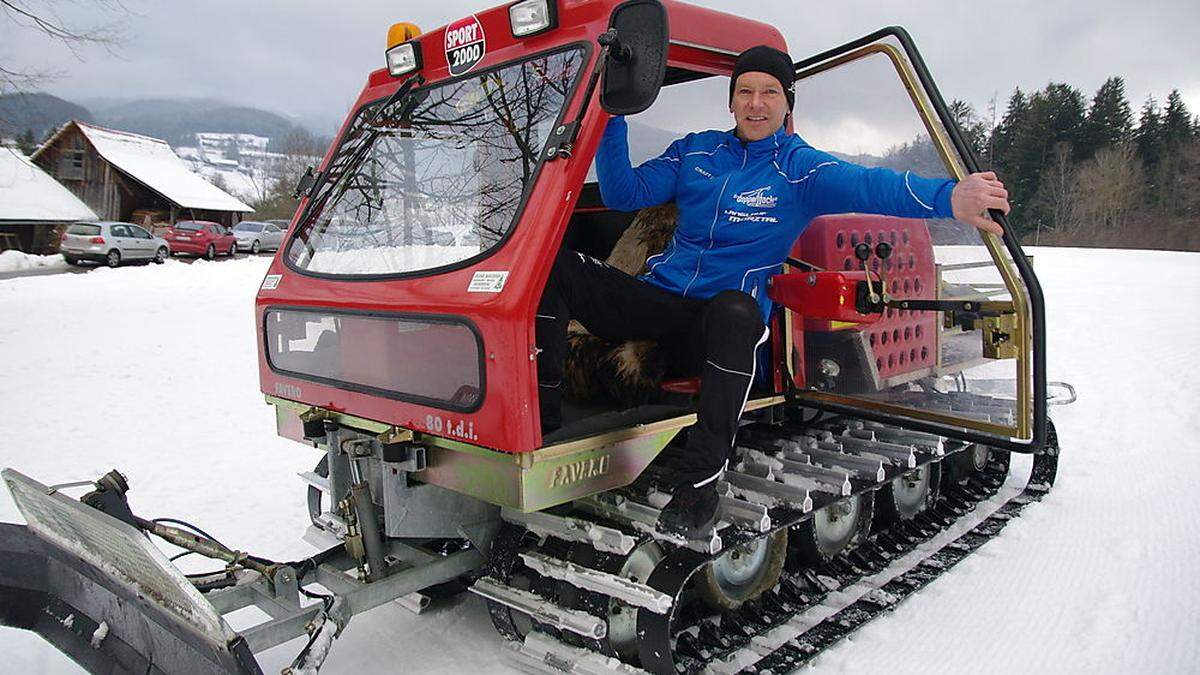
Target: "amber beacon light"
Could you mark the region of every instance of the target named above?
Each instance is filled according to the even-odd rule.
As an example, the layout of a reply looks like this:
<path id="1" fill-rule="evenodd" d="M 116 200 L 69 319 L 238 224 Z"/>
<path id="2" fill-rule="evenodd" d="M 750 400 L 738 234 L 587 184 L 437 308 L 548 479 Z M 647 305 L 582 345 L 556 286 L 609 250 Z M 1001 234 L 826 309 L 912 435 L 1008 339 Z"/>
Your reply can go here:
<path id="1" fill-rule="evenodd" d="M 402 22 L 391 25 L 388 31 L 386 57 L 389 73 L 397 77 L 422 68 L 422 59 L 419 41 L 412 39 L 421 34 L 419 27 L 412 23 Z"/>

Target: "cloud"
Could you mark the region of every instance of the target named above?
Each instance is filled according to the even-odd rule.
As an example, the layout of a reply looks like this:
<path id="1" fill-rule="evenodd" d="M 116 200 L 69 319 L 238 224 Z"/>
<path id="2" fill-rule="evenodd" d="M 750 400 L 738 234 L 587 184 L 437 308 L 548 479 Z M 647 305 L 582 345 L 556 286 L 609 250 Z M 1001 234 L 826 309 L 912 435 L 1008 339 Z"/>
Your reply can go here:
<path id="1" fill-rule="evenodd" d="M 66 72 L 47 89 L 68 99 L 99 97 L 212 97 L 289 114 L 337 119 L 350 107 L 369 72 L 383 65 L 385 31 L 394 21 L 412 21 L 427 30 L 482 9 L 487 4 L 454 0 L 418 5 L 379 0 L 334 5 L 316 0 L 207 1 L 200 3 L 157 3 L 129 0 L 134 13 L 124 20 L 128 40 L 115 57 L 100 49 L 84 48 L 82 63 L 66 49 L 33 32 L 5 25 L 0 62 Z M 849 0 L 837 3 L 797 3 L 793 0 L 771 0 L 749 3 L 726 0 L 702 0 L 696 4 L 770 22 L 786 36 L 793 57 L 807 56 L 891 24 L 904 25 L 913 34 L 946 98 L 963 98 L 982 111 L 995 94 L 1001 107 L 1014 87 L 1035 90 L 1054 80 L 1081 87 L 1088 98 L 1108 76 L 1123 75 L 1135 109 L 1150 93 L 1162 101 L 1173 87 L 1182 89 L 1194 113 L 1200 111 L 1200 79 L 1192 65 L 1200 60 L 1200 44 L 1190 35 L 1200 23 L 1200 2 L 1131 3 L 1106 0 L 1051 2 L 1027 0 L 986 4 L 918 0 L 902 5 Z M 111 19 L 84 5 L 61 5 L 68 20 L 106 22 Z"/>

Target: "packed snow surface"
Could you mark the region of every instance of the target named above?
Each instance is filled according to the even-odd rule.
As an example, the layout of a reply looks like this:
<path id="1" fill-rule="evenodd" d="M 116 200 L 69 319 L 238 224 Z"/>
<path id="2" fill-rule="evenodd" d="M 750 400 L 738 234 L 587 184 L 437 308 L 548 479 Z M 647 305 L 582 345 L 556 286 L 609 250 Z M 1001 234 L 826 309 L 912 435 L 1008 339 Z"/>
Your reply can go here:
<path id="1" fill-rule="evenodd" d="M 1186 309 L 1200 291 L 1200 254 L 1068 249 L 1033 250 L 1047 297 L 1050 378 L 1075 384 L 1079 402 L 1053 410 L 1063 448 L 1058 484 L 1045 500 L 1029 507 L 997 537 L 937 581 L 819 657 L 812 666 L 819 672 L 958 673 L 1064 672 L 1200 672 L 1200 577 L 1195 572 L 1200 553 L 1196 476 L 1200 475 L 1200 391 L 1200 314 Z M 313 552 L 300 539 L 307 522 L 303 483 L 294 475 L 316 465 L 317 451 L 275 436 L 271 411 L 258 391 L 253 298 L 268 265 L 266 258 L 242 258 L 31 277 L 0 281 L 0 409 L 3 413 L 0 466 L 11 466 L 45 483 L 95 478 L 116 467 L 129 476 L 131 508 L 142 517 L 174 516 L 194 522 L 230 545 L 275 559 L 293 559 Z M 332 649 L 323 673 L 424 672 L 510 672 L 481 600 L 467 594 L 417 616 L 393 604 L 354 618 Z M 32 633 L 0 628 L 0 647 L 8 673 L 77 673 L 80 669 Z M 259 655 L 265 672 L 280 672 L 304 644 L 298 639 Z M 0 521 L 21 520 L 5 492 L 0 495 Z M 187 572 L 206 567 L 189 555 Z"/>

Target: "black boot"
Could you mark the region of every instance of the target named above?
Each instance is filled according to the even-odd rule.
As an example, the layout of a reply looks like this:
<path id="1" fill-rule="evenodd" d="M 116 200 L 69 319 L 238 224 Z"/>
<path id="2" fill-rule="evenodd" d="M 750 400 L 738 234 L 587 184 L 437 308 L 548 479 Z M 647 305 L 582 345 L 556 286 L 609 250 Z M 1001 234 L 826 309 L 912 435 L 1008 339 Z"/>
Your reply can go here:
<path id="1" fill-rule="evenodd" d="M 674 490 L 672 498 L 662 510 L 658 519 L 657 528 L 660 532 L 678 535 L 690 540 L 700 540 L 709 535 L 716 523 L 719 500 L 716 488 L 716 481 L 713 480 L 698 488 L 686 483 L 679 486 Z"/>

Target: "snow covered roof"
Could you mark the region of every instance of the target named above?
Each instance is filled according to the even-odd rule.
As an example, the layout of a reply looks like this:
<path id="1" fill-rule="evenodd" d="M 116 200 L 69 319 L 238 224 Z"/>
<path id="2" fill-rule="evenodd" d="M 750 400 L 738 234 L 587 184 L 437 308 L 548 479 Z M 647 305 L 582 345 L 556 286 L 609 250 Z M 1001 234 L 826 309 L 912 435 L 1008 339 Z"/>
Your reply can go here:
<path id="1" fill-rule="evenodd" d="M 77 126 L 104 159 L 119 169 L 183 208 L 221 211 L 252 212 L 253 208 L 205 180 L 190 170 L 165 141 L 141 135 L 108 129 L 75 121 Z"/>
<path id="2" fill-rule="evenodd" d="M 95 220 L 99 217 L 69 190 L 33 163 L 16 148 L 0 147 L 0 221 L 47 222 L 68 222 L 80 220 Z"/>

